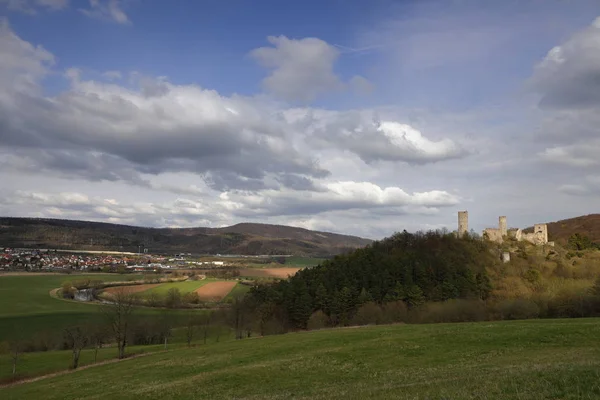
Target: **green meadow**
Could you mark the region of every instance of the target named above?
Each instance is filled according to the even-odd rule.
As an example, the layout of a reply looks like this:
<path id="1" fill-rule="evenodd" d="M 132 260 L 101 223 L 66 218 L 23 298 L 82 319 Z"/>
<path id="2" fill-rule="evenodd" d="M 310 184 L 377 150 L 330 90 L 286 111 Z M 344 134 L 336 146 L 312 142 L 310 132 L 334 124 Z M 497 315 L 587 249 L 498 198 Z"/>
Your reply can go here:
<path id="1" fill-rule="evenodd" d="M 4 399 L 42 398 L 47 399 L 81 398 L 208 399 L 289 399 L 586 399 L 600 399 L 600 319 L 562 319 L 419 325 L 394 325 L 323 330 L 215 343 L 190 348 L 177 348 L 111 364 L 94 367 L 0 389 L 0 397 Z"/>
<path id="2" fill-rule="evenodd" d="M 116 281 L 131 280 L 135 276 L 128 275 L 106 274 L 88 274 L 56 275 L 29 274 L 25 275 L 0 275 L 0 342 L 7 338 L 15 336 L 24 337 L 45 332 L 54 332 L 70 324 L 83 322 L 98 315 L 99 311 L 98 305 L 78 303 L 73 301 L 67 301 L 51 297 L 48 293 L 53 289 L 60 287 L 63 282 L 87 277 L 93 279 L 100 279 L 106 281 Z"/>

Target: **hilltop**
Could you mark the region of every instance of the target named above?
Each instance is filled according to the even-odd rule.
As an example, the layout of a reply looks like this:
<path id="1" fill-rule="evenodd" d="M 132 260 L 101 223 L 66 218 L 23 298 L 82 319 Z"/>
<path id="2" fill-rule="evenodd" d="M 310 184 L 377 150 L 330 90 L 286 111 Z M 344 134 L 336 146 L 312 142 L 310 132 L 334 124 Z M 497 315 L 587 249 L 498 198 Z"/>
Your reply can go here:
<path id="1" fill-rule="evenodd" d="M 554 241 L 562 245 L 566 245 L 570 236 L 576 233 L 589 237 L 591 241 L 596 243 L 600 242 L 600 214 L 591 214 L 547 223 L 548 229 L 549 240 Z M 528 232 L 532 232 L 534 227 L 529 227 L 523 231 Z"/>
<path id="2" fill-rule="evenodd" d="M 147 248 L 154 253 L 168 253 L 189 252 L 195 254 L 237 254 L 248 255 L 271 254 L 288 254 L 302 256 L 326 256 L 339 254 L 368 245 L 371 240 L 358 237 L 327 232 L 312 231 L 307 229 L 278 225 L 246 223 L 220 228 L 197 227 L 193 228 L 152 228 L 96 222 L 72 220 L 0 217 L 0 246 L 84 250 L 105 250 L 137 252 L 140 246 Z"/>

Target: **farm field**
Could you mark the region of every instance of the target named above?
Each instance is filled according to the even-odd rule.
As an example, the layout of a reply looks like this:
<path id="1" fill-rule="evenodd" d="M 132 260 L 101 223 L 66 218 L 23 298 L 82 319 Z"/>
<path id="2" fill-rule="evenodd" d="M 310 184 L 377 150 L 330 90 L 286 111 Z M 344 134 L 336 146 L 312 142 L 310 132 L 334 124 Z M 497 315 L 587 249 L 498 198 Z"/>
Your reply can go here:
<path id="1" fill-rule="evenodd" d="M 105 281 L 118 281 L 129 280 L 137 277 L 130 275 L 104 274 L 74 274 L 70 275 L 60 274 L 46 274 L 42 275 L 32 274 L 23 274 L 19 275 L 0 275 L 0 335 L 0 342 L 9 337 L 18 335 L 27 337 L 31 334 L 59 329 L 75 321 L 82 322 L 91 316 L 97 315 L 99 307 L 95 305 L 76 303 L 53 298 L 49 294 L 50 290 L 61 286 L 62 282 L 87 277 L 94 279 L 101 279 Z"/>
<path id="2" fill-rule="evenodd" d="M 357 399 L 496 399 L 500 398 L 533 399 L 595 399 L 600 397 L 600 319 L 565 319 L 419 325 L 395 325 L 314 331 L 218 343 L 189 349 L 177 349 L 52 377 L 0 389 L 2 399 L 40 398 L 51 399 L 75 398 L 219 399 L 242 398 Z"/>
<path id="3" fill-rule="evenodd" d="M 241 277 L 265 277 L 278 278 L 285 279 L 293 275 L 302 268 L 290 267 L 281 267 L 277 268 L 243 268 L 239 269 Z"/>
<path id="4" fill-rule="evenodd" d="M 213 282 L 209 282 L 194 291 L 199 295 L 201 300 L 208 301 L 220 301 L 226 297 L 238 284 L 236 281 L 217 281 Z"/>
<path id="5" fill-rule="evenodd" d="M 147 295 L 145 294 L 155 293 L 163 295 L 166 295 L 169 290 L 173 288 L 177 288 L 182 294 L 192 292 L 205 285 L 209 283 L 219 281 L 216 279 L 207 278 L 203 280 L 191 281 L 189 280 L 181 282 L 174 282 L 164 283 L 157 285 L 157 286 L 141 292 L 141 295 Z"/>

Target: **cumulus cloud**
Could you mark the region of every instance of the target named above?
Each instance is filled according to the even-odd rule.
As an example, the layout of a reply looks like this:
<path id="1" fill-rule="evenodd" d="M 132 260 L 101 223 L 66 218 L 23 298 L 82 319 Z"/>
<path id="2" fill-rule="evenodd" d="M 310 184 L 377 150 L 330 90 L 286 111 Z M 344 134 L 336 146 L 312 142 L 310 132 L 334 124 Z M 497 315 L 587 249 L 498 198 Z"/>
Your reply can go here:
<path id="1" fill-rule="evenodd" d="M 286 100 L 295 101 L 310 102 L 322 94 L 344 88 L 344 84 L 334 71 L 334 65 L 340 54 L 337 48 L 318 38 L 291 39 L 284 36 L 270 36 L 266 38 L 273 47 L 263 47 L 252 50 L 249 55 L 262 66 L 268 69 L 271 73 L 263 81 L 263 88 L 273 94 Z M 349 83 L 358 90 L 368 91 L 370 84 L 365 78 L 356 75 Z"/>
<path id="2" fill-rule="evenodd" d="M 11 177 L 2 191 L 0 210 L 3 214 L 87 219 L 156 226 L 224 225 L 245 220 L 265 222 L 292 223 L 372 235 L 383 227 L 374 223 L 367 228 L 363 222 L 374 216 L 433 215 L 458 204 L 461 198 L 436 185 L 407 185 L 372 183 L 370 179 L 396 173 L 393 167 L 376 169 L 366 164 L 377 161 L 406 162 L 419 166 L 465 156 L 461 146 L 448 138 L 433 138 L 389 116 L 381 118 L 372 110 L 346 112 L 311 109 L 289 109 L 270 103 L 262 97 L 224 96 L 215 91 L 195 85 L 172 84 L 167 78 L 133 75 L 126 86 L 117 80 L 123 77 L 115 71 L 106 72 L 103 81 L 88 79 L 85 72 L 72 68 L 57 71 L 53 54 L 18 37 L 5 22 L 0 27 L 0 173 Z M 41 82 L 47 74 L 60 72 L 69 85 L 65 90 L 53 95 L 44 94 Z M 321 164 L 322 157 L 331 165 L 345 170 L 337 177 Z M 130 197 L 148 199 L 141 202 Z"/>
<path id="3" fill-rule="evenodd" d="M 541 94 L 540 106 L 545 108 L 562 109 L 576 109 L 600 106 L 600 16 L 587 28 L 575 34 L 563 43 L 551 49 L 544 58 L 535 68 L 534 75 L 530 83 L 535 90 Z"/>
<path id="4" fill-rule="evenodd" d="M 540 96 L 539 107 L 546 112 L 539 137 L 547 142 L 547 148 L 539 153 L 540 160 L 559 165 L 565 168 L 590 169 L 598 168 L 600 164 L 600 140 L 598 136 L 598 125 L 600 118 L 600 17 L 594 20 L 589 26 L 575 33 L 564 42 L 552 48 L 535 67 L 529 84 Z M 566 193 L 586 192 L 588 186 L 583 187 L 579 184 L 567 183 L 560 190 Z"/>
<path id="5" fill-rule="evenodd" d="M 80 9 L 81 13 L 89 17 L 94 18 L 113 21 L 120 24 L 128 24 L 131 22 L 123 10 L 119 0 L 89 0 L 89 8 L 85 9 Z"/>
<path id="6" fill-rule="evenodd" d="M 420 131 L 406 124 L 388 120 L 383 120 L 375 113 L 364 111 L 330 112 L 319 110 L 292 110 L 287 114 L 289 119 L 300 129 L 307 132 L 310 136 L 310 140 L 314 145 L 322 147 L 331 147 L 348 150 L 359 156 L 364 162 L 369 163 L 380 161 L 405 162 L 413 164 L 423 164 L 453 159 L 462 158 L 468 155 L 468 151 L 450 139 L 442 139 L 437 141 L 426 138 Z"/>

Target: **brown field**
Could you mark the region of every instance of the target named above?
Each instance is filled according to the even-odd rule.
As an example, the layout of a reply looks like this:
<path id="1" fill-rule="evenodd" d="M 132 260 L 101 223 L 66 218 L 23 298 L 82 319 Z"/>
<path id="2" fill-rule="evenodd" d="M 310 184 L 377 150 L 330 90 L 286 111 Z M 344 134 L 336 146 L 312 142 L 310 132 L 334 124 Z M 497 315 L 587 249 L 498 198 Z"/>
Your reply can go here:
<path id="1" fill-rule="evenodd" d="M 286 278 L 292 276 L 302 268 L 284 267 L 281 268 L 248 268 L 240 269 L 240 275 L 243 276 L 265 277 Z"/>
<path id="2" fill-rule="evenodd" d="M 111 287 L 104 289 L 103 293 L 105 293 L 111 295 L 116 292 L 125 288 L 129 293 L 136 293 L 151 289 L 160 285 L 161 284 L 139 284 L 141 285 L 121 286 Z"/>
<path id="3" fill-rule="evenodd" d="M 204 300 L 220 301 L 236 286 L 237 282 L 233 281 L 221 281 L 219 282 L 214 282 L 208 283 L 195 290 L 195 291 L 203 301 Z"/>

